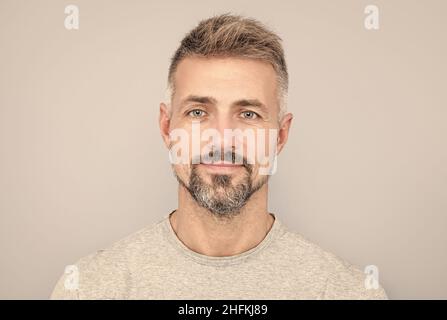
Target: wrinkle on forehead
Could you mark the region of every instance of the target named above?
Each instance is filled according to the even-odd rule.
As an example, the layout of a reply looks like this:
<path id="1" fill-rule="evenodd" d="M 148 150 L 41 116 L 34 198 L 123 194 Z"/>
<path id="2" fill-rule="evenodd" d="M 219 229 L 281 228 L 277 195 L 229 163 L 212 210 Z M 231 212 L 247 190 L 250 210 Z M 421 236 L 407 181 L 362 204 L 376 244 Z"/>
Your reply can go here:
<path id="1" fill-rule="evenodd" d="M 173 102 L 174 105 L 178 104 L 180 100 L 191 94 L 215 97 L 219 102 L 228 103 L 242 99 L 258 99 L 271 108 L 279 108 L 277 98 L 278 88 L 276 72 L 271 64 L 260 60 L 231 57 L 219 58 L 189 57 L 182 60 L 179 64 L 174 77 L 175 87 L 175 96 Z"/>

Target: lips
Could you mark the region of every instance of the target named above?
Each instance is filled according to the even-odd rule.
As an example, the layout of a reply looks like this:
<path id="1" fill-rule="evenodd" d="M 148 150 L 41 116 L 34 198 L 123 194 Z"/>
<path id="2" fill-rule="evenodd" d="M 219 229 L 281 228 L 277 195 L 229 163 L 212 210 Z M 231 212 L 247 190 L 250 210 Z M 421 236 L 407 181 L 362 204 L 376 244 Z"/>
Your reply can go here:
<path id="1" fill-rule="evenodd" d="M 229 174 L 234 172 L 243 168 L 243 164 L 237 164 L 225 162 L 218 162 L 216 163 L 211 163 L 209 164 L 205 163 L 201 163 L 201 165 L 205 170 L 213 172 L 217 172 L 225 174 L 225 173 Z"/>

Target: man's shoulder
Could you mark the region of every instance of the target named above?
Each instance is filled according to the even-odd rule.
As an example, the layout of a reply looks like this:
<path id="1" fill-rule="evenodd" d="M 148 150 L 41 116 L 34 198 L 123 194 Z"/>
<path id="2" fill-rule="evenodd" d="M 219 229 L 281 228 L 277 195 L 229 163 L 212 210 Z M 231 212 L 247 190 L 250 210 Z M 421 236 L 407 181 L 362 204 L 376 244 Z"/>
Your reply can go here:
<path id="1" fill-rule="evenodd" d="M 140 270 L 137 269 L 144 265 L 147 261 L 151 261 L 155 255 L 159 254 L 163 249 L 159 247 L 161 243 L 163 219 L 149 224 L 142 228 L 122 238 L 103 248 L 82 257 L 73 264 L 68 266 L 65 273 L 60 277 L 51 295 L 51 299 L 75 299 L 92 298 L 109 296 L 111 299 L 124 298 L 118 295 L 129 287 L 130 276 Z M 67 281 L 70 285 L 70 280 L 72 285 L 67 291 Z M 114 291 L 105 292 L 113 286 Z M 90 296 L 82 296 L 86 294 Z"/>
<path id="2" fill-rule="evenodd" d="M 371 276 L 363 271 L 360 267 L 319 245 L 308 238 L 297 232 L 288 229 L 279 240 L 278 244 L 285 255 L 287 253 L 287 262 L 297 267 L 301 266 L 308 273 L 310 278 L 324 279 L 325 283 L 325 288 L 321 298 L 324 299 L 388 299 L 385 291 L 379 283 L 374 290 L 374 280 Z"/>
<path id="3" fill-rule="evenodd" d="M 94 264 L 114 265 L 127 264 L 135 258 L 142 257 L 142 252 L 146 256 L 151 254 L 158 248 L 153 244 L 157 243 L 160 244 L 160 237 L 162 237 L 161 229 L 163 220 L 159 220 L 159 221 L 151 223 L 118 240 L 107 246 L 79 259 L 77 264 L 84 267 Z"/>

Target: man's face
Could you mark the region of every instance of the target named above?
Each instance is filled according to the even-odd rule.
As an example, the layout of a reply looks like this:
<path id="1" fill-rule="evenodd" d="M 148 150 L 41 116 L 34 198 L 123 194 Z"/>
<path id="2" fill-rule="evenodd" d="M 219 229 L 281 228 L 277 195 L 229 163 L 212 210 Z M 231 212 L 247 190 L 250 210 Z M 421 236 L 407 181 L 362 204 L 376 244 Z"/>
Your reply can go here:
<path id="1" fill-rule="evenodd" d="M 160 127 L 167 146 L 171 148 L 177 143 L 173 139 L 173 132 L 181 131 L 187 133 L 188 143 L 180 152 L 187 156 L 187 162 L 173 164 L 173 170 L 179 182 L 187 189 L 198 204 L 219 216 L 230 216 L 238 213 L 253 193 L 260 189 L 268 180 L 269 175 L 263 172 L 271 163 L 278 150 L 278 142 L 282 137 L 272 134 L 282 127 L 278 117 L 279 108 L 278 99 L 277 75 L 272 66 L 268 63 L 257 60 L 230 57 L 222 58 L 209 58 L 187 57 L 180 62 L 175 73 L 175 93 L 170 107 L 160 104 Z M 270 163 L 266 164 L 259 161 L 258 153 L 271 158 Z"/>

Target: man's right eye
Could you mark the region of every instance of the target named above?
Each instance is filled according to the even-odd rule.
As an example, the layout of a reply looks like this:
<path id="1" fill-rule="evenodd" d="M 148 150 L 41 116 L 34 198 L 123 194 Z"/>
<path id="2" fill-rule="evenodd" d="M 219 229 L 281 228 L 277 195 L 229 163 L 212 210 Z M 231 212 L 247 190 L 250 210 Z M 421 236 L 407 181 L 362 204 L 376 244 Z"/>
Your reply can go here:
<path id="1" fill-rule="evenodd" d="M 195 118 L 199 118 L 204 116 L 205 115 L 205 111 L 200 109 L 195 109 L 190 111 L 189 110 L 188 115 Z"/>

